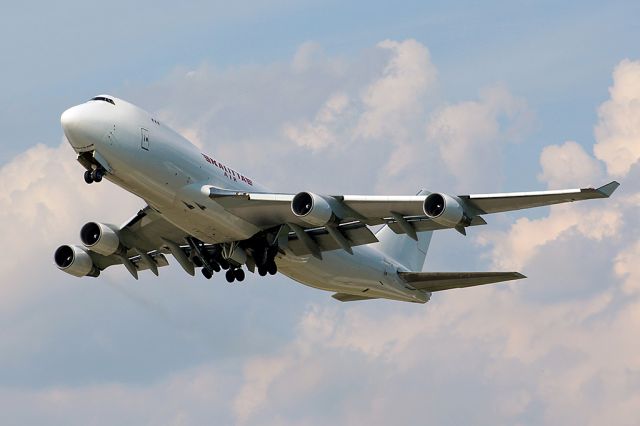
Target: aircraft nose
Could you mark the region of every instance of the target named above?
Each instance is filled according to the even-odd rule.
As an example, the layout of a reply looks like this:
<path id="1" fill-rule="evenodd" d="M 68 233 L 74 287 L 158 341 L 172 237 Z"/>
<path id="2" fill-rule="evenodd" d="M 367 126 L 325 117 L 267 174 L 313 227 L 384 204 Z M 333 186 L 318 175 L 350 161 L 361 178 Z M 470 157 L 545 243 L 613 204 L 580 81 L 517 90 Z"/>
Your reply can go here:
<path id="1" fill-rule="evenodd" d="M 82 152 L 95 149 L 94 147 L 95 143 L 99 142 L 97 137 L 99 132 L 96 121 L 92 119 L 92 115 L 87 104 L 84 104 L 72 107 L 63 112 L 61 116 L 61 124 L 68 141 L 77 152 Z"/>

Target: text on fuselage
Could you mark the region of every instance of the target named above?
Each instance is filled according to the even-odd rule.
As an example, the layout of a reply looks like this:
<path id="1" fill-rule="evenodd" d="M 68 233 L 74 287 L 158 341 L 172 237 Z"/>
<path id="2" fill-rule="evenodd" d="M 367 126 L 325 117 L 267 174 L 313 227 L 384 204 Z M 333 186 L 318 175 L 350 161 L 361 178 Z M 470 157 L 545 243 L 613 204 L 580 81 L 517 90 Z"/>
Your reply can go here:
<path id="1" fill-rule="evenodd" d="M 203 156 L 208 163 L 219 168 L 224 171 L 224 175 L 231 180 L 237 182 L 239 178 L 241 181 L 246 183 L 249 185 L 253 186 L 252 180 L 244 176 L 232 169 L 215 160 L 203 153 L 202 154 Z"/>

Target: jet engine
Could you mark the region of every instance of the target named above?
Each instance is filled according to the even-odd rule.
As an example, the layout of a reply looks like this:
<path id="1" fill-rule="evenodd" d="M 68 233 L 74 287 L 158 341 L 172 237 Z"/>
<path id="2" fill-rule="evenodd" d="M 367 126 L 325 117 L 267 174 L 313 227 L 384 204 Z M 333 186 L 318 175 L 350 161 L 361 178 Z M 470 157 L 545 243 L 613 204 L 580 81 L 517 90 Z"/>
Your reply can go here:
<path id="1" fill-rule="evenodd" d="M 464 219 L 465 213 L 463 208 L 459 201 L 449 195 L 438 193 L 432 193 L 427 196 L 424 202 L 423 208 L 425 215 L 437 223 L 449 227 L 455 227 Z"/>
<path id="2" fill-rule="evenodd" d="M 91 258 L 87 251 L 83 248 L 79 246 L 62 245 L 54 252 L 54 260 L 58 268 L 63 271 L 77 277 L 90 276 L 97 277 L 101 273 L 99 269 L 95 267 Z"/>
<path id="3" fill-rule="evenodd" d="M 334 216 L 333 211 L 328 201 L 323 197 L 313 193 L 307 192 L 301 192 L 295 195 L 291 203 L 291 209 L 293 213 L 304 221 L 312 225 L 319 226 L 325 225 L 332 220 Z"/>
<path id="4" fill-rule="evenodd" d="M 86 247 L 92 251 L 107 256 L 114 254 L 120 248 L 120 240 L 116 232 L 115 226 L 93 222 L 89 222 L 82 227 L 80 233 L 81 240 Z"/>

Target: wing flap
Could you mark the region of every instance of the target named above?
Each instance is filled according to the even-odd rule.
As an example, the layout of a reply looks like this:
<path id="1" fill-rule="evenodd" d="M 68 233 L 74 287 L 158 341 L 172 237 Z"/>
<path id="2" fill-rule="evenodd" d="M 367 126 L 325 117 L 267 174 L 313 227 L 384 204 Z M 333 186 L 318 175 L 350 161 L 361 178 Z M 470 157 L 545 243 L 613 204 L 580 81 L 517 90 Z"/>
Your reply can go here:
<path id="1" fill-rule="evenodd" d="M 408 223 L 410 223 L 416 232 L 432 231 L 444 229 L 449 229 L 450 227 L 440 224 L 424 216 L 422 217 L 414 217 L 406 218 Z M 387 222 L 388 226 L 397 234 L 403 234 L 405 233 L 400 224 L 396 220 L 388 219 Z M 470 224 L 465 226 L 473 226 L 486 225 L 487 223 L 481 216 L 474 216 L 472 219 Z"/>
<path id="2" fill-rule="evenodd" d="M 336 227 L 348 241 L 350 246 L 358 246 L 378 242 L 378 240 L 369 228 L 365 224 L 358 222 L 353 222 Z M 325 227 L 304 230 L 317 245 L 321 252 L 341 249 L 342 247 L 330 234 Z M 297 256 L 303 256 L 313 254 L 307 246 L 293 232 L 289 234 L 288 248 Z"/>
<path id="3" fill-rule="evenodd" d="M 408 284 L 417 289 L 433 292 L 457 288 L 462 288 L 481 285 L 491 284 L 505 281 L 522 279 L 527 277 L 517 272 L 399 272 L 398 275 Z"/>
<path id="4" fill-rule="evenodd" d="M 120 228 L 119 235 L 122 241 L 125 246 L 138 249 L 149 252 L 160 248 L 165 245 L 163 238 L 177 242 L 183 242 L 188 235 L 183 231 L 164 219 L 162 216 L 147 206 Z M 138 254 L 135 250 L 130 249 L 127 254 L 131 257 Z"/>

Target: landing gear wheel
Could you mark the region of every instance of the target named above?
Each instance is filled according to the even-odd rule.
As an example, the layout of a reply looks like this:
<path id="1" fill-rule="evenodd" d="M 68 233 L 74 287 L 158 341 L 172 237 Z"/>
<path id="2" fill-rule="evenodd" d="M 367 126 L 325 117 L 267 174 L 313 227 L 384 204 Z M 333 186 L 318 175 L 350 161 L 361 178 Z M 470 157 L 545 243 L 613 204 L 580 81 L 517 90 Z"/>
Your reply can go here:
<path id="1" fill-rule="evenodd" d="M 214 273 L 210 270 L 206 268 L 203 268 L 202 270 L 202 274 L 205 278 L 210 279 L 212 278 L 213 274 Z"/>
<path id="2" fill-rule="evenodd" d="M 104 173 L 101 169 L 95 169 L 91 174 L 91 176 L 94 182 L 99 182 L 102 180 Z"/>
<path id="3" fill-rule="evenodd" d="M 220 259 L 219 264 L 221 268 L 225 270 L 229 269 L 230 265 L 229 264 L 226 260 L 222 259 Z"/>
<path id="4" fill-rule="evenodd" d="M 220 272 L 221 269 L 219 264 L 214 260 L 210 260 L 209 264 L 213 269 L 216 272 Z"/>
<path id="5" fill-rule="evenodd" d="M 240 269 L 236 269 L 234 272 L 235 279 L 240 282 L 244 280 L 245 278 L 245 274 L 244 270 Z"/>
<path id="6" fill-rule="evenodd" d="M 197 256 L 194 256 L 192 259 L 192 260 L 196 267 L 203 267 L 203 263 L 201 259 Z"/>
<path id="7" fill-rule="evenodd" d="M 267 274 L 267 268 L 264 266 L 259 266 L 258 268 L 258 272 L 260 276 L 266 276 Z"/>
<path id="8" fill-rule="evenodd" d="M 229 268 L 225 274 L 225 277 L 228 282 L 231 283 L 235 280 L 235 277 L 234 270 L 230 269 Z"/>
<path id="9" fill-rule="evenodd" d="M 272 260 L 267 266 L 267 272 L 271 275 L 275 275 L 277 272 L 277 267 L 276 263 Z"/>
<path id="10" fill-rule="evenodd" d="M 88 184 L 90 184 L 94 182 L 92 175 L 92 171 L 88 170 L 84 172 L 84 181 Z"/>

